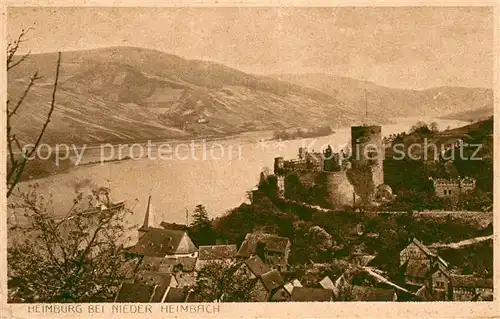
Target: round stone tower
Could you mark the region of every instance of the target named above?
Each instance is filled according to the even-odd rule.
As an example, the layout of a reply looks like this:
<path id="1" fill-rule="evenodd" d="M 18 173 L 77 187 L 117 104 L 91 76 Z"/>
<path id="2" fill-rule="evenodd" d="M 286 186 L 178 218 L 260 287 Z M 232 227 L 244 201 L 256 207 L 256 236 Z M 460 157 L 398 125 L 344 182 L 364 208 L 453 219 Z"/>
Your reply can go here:
<path id="1" fill-rule="evenodd" d="M 374 185 L 377 186 L 384 183 L 383 164 L 383 152 L 382 139 L 381 126 L 375 125 L 370 126 L 355 126 L 351 127 L 352 155 L 351 160 L 353 170 L 361 166 L 371 166 L 372 171 Z"/>

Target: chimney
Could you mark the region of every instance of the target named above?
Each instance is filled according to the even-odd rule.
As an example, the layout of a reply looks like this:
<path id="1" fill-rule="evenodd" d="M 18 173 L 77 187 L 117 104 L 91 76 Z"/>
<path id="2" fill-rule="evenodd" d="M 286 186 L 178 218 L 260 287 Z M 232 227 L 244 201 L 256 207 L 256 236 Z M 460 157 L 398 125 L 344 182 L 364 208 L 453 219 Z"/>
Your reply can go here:
<path id="1" fill-rule="evenodd" d="M 138 232 L 139 236 L 139 240 L 147 231 L 148 233 L 149 229 L 153 227 L 152 221 L 153 217 L 152 211 L 153 209 L 151 203 L 151 196 L 149 196 L 144 220 L 143 225 L 139 228 Z"/>

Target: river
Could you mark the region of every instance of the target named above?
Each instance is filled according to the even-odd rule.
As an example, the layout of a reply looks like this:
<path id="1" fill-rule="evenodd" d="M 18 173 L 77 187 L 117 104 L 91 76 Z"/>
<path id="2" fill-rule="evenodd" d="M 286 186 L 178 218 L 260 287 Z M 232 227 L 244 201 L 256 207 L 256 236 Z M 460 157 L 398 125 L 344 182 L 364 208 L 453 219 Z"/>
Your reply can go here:
<path id="1" fill-rule="evenodd" d="M 333 135 L 313 139 L 293 140 L 281 142 L 268 141 L 272 132 L 258 132 L 248 133 L 229 138 L 207 142 L 205 148 L 206 159 L 203 159 L 203 147 L 201 141 L 195 141 L 194 152 L 180 141 L 173 142 L 158 152 L 159 143 L 152 144 L 151 156 L 135 159 L 97 164 L 80 165 L 65 172 L 37 180 L 41 191 L 52 195 L 53 207 L 59 213 L 70 207 L 73 194 L 77 191 L 87 191 L 98 186 L 111 187 L 113 200 L 126 200 L 128 207 L 135 212 L 130 221 L 131 225 L 138 224 L 142 221 L 146 207 L 148 196 L 151 195 L 154 209 L 154 221 L 158 223 L 163 220 L 171 222 L 184 223 L 186 207 L 191 212 L 197 204 L 205 205 L 211 217 L 219 216 L 246 201 L 246 192 L 256 185 L 260 173 L 264 167 L 268 167 L 272 173 L 273 161 L 276 156 L 282 156 L 286 159 L 296 157 L 299 147 L 307 146 L 318 151 L 329 145 L 338 150 L 350 141 L 350 127 L 336 129 Z M 440 129 L 458 127 L 468 123 L 452 120 L 421 118 L 392 119 L 396 124 L 384 125 L 382 129 L 383 136 L 404 131 L 420 120 L 437 122 Z M 99 161 L 101 149 L 93 147 L 85 150 L 82 163 Z M 140 147 L 133 147 L 133 158 L 139 153 Z M 104 149 L 104 153 L 107 157 L 111 149 Z M 26 187 L 30 182 L 24 182 L 20 187 Z M 213 147 L 214 151 L 212 159 L 210 151 Z M 159 154 L 163 154 L 163 159 L 159 159 Z M 123 151 L 126 156 L 129 148 Z"/>

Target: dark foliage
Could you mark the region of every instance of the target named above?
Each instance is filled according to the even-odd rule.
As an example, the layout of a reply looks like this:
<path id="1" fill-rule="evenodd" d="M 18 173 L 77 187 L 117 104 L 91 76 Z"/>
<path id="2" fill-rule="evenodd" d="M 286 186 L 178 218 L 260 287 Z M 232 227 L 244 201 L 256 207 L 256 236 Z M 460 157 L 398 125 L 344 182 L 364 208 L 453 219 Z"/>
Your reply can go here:
<path id="1" fill-rule="evenodd" d="M 211 245 L 215 244 L 216 240 L 216 234 L 210 221 L 206 209 L 203 205 L 197 205 L 192 215 L 193 221 L 190 226 L 188 231 L 189 235 L 193 242 L 196 246 L 205 245 Z"/>

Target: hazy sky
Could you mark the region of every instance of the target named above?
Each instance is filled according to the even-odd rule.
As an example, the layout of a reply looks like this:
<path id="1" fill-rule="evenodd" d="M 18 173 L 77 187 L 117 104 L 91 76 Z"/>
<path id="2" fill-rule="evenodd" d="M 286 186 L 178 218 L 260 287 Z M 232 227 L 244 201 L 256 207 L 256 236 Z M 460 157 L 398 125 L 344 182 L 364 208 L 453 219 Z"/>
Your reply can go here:
<path id="1" fill-rule="evenodd" d="M 329 73 L 371 80 L 379 84 L 395 87 L 422 88 L 445 85 L 493 87 L 493 10 L 486 8 L 437 8 L 246 8 L 8 8 L 8 35 L 14 37 L 20 29 L 35 24 L 35 29 L 29 33 L 25 48 L 35 52 L 83 49 L 119 45 L 127 45 L 151 48 L 186 57 L 216 61 L 252 73 L 264 74 L 275 73 Z"/>

